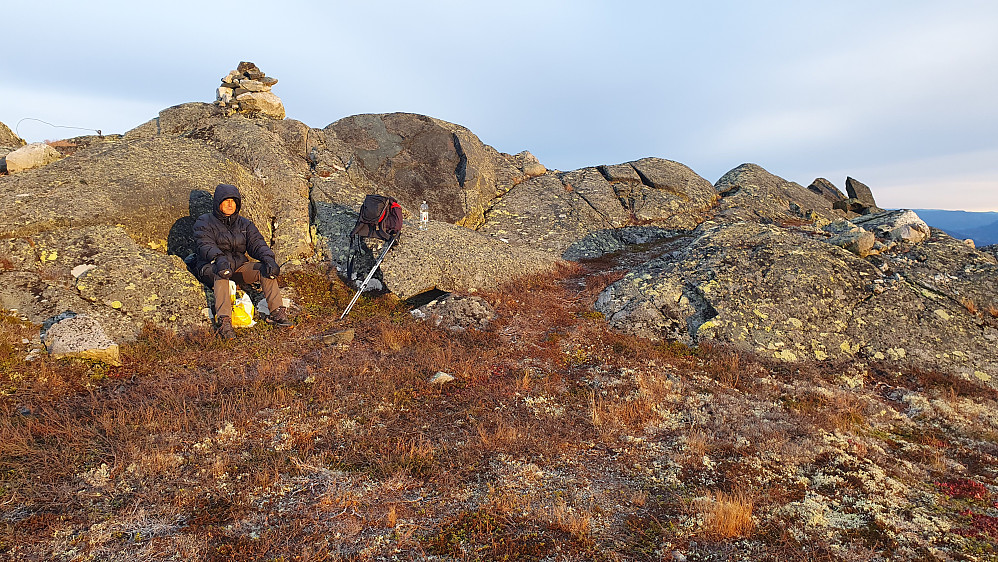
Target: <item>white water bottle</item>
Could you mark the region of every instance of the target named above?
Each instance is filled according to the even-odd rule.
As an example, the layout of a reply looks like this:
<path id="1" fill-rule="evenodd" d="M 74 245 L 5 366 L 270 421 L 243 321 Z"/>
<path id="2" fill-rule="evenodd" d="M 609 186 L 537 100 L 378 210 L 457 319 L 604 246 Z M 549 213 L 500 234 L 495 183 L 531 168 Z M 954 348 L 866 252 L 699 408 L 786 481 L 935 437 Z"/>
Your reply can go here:
<path id="1" fill-rule="evenodd" d="M 420 207 L 420 218 L 419 229 L 424 231 L 427 229 L 428 219 L 428 206 L 426 201 L 424 200 Z"/>

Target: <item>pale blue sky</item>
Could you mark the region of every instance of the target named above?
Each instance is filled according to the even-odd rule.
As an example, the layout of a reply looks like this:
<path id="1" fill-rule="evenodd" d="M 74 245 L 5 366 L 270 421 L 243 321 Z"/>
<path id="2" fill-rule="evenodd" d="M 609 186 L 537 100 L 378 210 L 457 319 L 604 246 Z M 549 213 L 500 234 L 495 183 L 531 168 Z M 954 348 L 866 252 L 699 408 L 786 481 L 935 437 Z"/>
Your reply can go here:
<path id="1" fill-rule="evenodd" d="M 654 156 L 681 161 L 712 182 L 742 162 L 755 162 L 778 175 L 805 185 L 822 175 L 843 189 L 847 174 L 869 184 L 882 207 L 998 210 L 998 1 L 711 1 L 689 2 L 507 1 L 502 3 L 445 1 L 287 2 L 170 2 L 154 8 L 139 2 L 50 0 L 42 4 L 21 2 L 3 7 L 5 55 L 0 63 L 0 120 L 31 141 L 71 137 L 86 132 L 52 128 L 24 118 L 120 133 L 146 121 L 163 108 L 190 101 L 213 101 L 218 80 L 244 59 L 280 80 L 273 91 L 283 99 L 289 117 L 318 128 L 351 114 L 402 111 L 420 113 L 464 125 L 502 152 L 532 151 L 548 168 L 565 170 Z"/>

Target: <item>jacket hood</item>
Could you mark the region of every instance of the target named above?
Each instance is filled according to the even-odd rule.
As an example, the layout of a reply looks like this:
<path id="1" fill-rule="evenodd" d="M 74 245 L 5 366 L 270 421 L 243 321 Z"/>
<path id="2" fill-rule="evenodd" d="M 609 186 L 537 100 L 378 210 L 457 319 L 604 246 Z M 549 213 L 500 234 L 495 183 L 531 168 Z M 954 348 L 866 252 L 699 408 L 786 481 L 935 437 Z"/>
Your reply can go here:
<path id="1" fill-rule="evenodd" d="M 218 184 L 214 191 L 213 202 L 213 214 L 220 219 L 233 218 L 238 216 L 241 208 L 241 194 L 236 186 L 228 184 Z M 230 198 L 234 199 L 236 204 L 236 209 L 234 213 L 228 217 L 222 214 L 219 207 L 222 201 Z"/>

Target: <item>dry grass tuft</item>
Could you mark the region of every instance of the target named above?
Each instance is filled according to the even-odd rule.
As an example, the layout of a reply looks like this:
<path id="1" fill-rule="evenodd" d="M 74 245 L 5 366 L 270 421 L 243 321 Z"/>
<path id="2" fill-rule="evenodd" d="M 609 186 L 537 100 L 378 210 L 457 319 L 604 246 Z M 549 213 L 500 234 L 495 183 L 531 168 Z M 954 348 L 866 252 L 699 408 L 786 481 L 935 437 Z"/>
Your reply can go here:
<path id="1" fill-rule="evenodd" d="M 703 517 L 702 529 L 705 535 L 712 538 L 727 539 L 745 536 L 754 528 L 752 516 L 754 502 L 748 495 L 741 491 L 732 493 L 717 491 L 712 491 L 705 498 L 701 498 L 697 503 L 697 513 Z"/>
<path id="2" fill-rule="evenodd" d="M 977 306 L 973 300 L 969 298 L 961 298 L 960 302 L 968 312 L 972 315 L 976 315 L 979 311 Z"/>

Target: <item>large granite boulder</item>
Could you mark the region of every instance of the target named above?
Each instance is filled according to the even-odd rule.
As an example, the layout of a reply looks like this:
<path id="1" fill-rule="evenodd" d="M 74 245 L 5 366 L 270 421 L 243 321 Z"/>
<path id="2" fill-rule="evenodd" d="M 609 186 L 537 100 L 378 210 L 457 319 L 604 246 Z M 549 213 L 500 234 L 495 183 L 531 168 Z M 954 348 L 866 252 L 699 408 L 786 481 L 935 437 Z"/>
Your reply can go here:
<path id="1" fill-rule="evenodd" d="M 855 199 L 867 207 L 874 208 L 877 206 L 871 189 L 863 183 L 851 177 L 847 177 L 846 182 L 846 190 L 848 198 Z"/>
<path id="2" fill-rule="evenodd" d="M 507 243 L 497 238 L 442 221 L 430 220 L 425 231 L 419 230 L 415 221 L 406 220 L 400 240 L 389 252 L 375 276 L 374 288 L 386 290 L 403 299 L 434 289 L 450 292 L 472 293 L 496 288 L 521 276 L 536 274 L 550 270 L 558 260 L 556 255 Z M 342 277 L 347 275 L 347 263 L 351 255 L 349 234 L 355 222 L 360 202 L 355 207 L 338 204 L 322 204 L 324 219 L 316 224 L 325 257 Z M 362 239 L 353 250 L 354 267 L 352 283 L 359 284 L 370 271 L 383 246 L 379 240 Z"/>
<path id="3" fill-rule="evenodd" d="M 345 118 L 326 126 L 326 145 L 350 173 L 352 184 L 364 190 L 389 194 L 410 210 L 417 208 L 423 200 L 427 201 L 435 218 L 474 229 L 484 222 L 485 211 L 494 198 L 508 190 L 523 171 L 494 149 L 484 144 L 470 131 L 464 127 L 422 115 L 393 113 L 360 115 Z"/>
<path id="4" fill-rule="evenodd" d="M 986 380 L 998 375 L 998 357 L 993 350 L 998 336 L 994 321 L 979 311 L 994 304 L 994 292 L 998 269 L 991 258 L 943 235 L 898 254 L 883 254 L 865 260 L 823 241 L 820 233 L 752 223 L 711 225 L 679 255 L 662 256 L 632 271 L 601 294 L 595 307 L 618 329 L 647 337 L 695 343 L 712 339 L 726 341 L 785 360 L 886 359 L 914 364 L 922 368 L 937 368 Z M 977 298 L 971 307 L 958 298 Z"/>
<path id="5" fill-rule="evenodd" d="M 747 163 L 739 166 L 724 175 L 713 185 L 722 198 L 718 205 L 717 220 L 728 222 L 748 221 L 768 223 L 791 224 L 803 221 L 826 223 L 844 215 L 833 210 L 831 201 L 824 196 L 772 174 L 756 164 Z"/>
<path id="6" fill-rule="evenodd" d="M 42 167 L 47 165 L 60 159 L 63 156 L 54 148 L 45 143 L 32 143 L 16 149 L 6 154 L 4 159 L 6 171 L 11 174 Z"/>
<path id="7" fill-rule="evenodd" d="M 520 183 L 494 202 L 486 214 L 486 222 L 478 231 L 517 246 L 525 246 L 560 256 L 574 243 L 596 230 L 620 228 L 628 224 L 629 216 L 618 200 L 610 183 L 594 168 L 587 168 L 569 174 L 549 173 Z"/>

